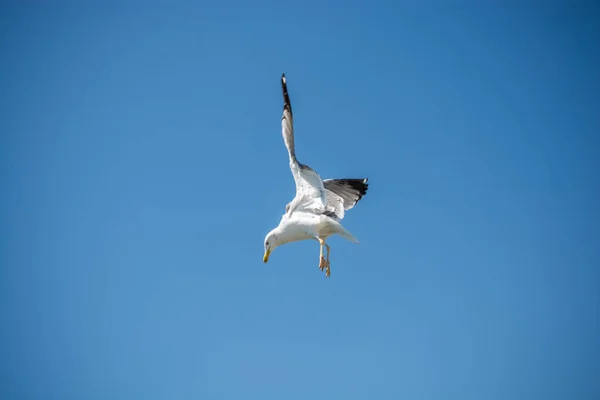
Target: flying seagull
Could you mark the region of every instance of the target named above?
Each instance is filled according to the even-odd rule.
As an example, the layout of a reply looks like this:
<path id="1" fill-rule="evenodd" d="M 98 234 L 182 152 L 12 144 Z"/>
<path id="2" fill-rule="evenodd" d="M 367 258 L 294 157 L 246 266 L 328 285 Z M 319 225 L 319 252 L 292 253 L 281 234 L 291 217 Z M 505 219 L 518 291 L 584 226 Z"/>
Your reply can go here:
<path id="1" fill-rule="evenodd" d="M 357 239 L 340 224 L 346 211 L 354 207 L 359 200 L 366 194 L 368 187 L 367 178 L 361 179 L 330 179 L 322 180 L 318 173 L 310 167 L 299 162 L 295 153 L 292 109 L 287 88 L 285 73 L 281 79 L 284 100 L 282 122 L 282 135 L 288 152 L 290 168 L 296 184 L 296 194 L 292 201 L 286 205 L 286 211 L 277 227 L 267 234 L 264 243 L 264 254 L 263 261 L 267 263 L 271 253 L 276 247 L 292 242 L 310 239 L 316 239 L 320 245 L 320 255 L 319 268 L 325 271 L 326 278 L 330 276 L 330 246 L 325 242 L 328 237 L 337 234 L 351 242 L 358 243 Z M 327 249 L 326 258 L 323 254 L 323 247 Z"/>

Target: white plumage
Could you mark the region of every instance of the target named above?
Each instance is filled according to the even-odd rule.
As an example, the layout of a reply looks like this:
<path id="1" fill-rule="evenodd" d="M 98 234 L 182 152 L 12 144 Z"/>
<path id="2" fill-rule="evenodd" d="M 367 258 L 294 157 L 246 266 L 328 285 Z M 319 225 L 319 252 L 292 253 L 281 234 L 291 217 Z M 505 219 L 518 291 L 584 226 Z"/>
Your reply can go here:
<path id="1" fill-rule="evenodd" d="M 330 276 L 329 252 L 330 248 L 325 242 L 329 236 L 337 234 L 352 242 L 358 243 L 357 239 L 341 225 L 340 221 L 344 218 L 345 212 L 355 206 L 358 201 L 365 195 L 368 188 L 367 179 L 328 179 L 323 181 L 316 171 L 298 161 L 295 151 L 292 106 L 287 89 L 286 78 L 283 74 L 281 80 L 284 102 L 282 120 L 282 135 L 288 152 L 290 168 L 296 184 L 296 195 L 288 205 L 279 225 L 266 236 L 264 261 L 267 262 L 271 252 L 278 246 L 300 240 L 315 239 L 320 242 L 320 258 L 319 267 L 326 272 L 326 276 Z M 323 257 L 323 246 L 327 247 L 327 257 Z"/>

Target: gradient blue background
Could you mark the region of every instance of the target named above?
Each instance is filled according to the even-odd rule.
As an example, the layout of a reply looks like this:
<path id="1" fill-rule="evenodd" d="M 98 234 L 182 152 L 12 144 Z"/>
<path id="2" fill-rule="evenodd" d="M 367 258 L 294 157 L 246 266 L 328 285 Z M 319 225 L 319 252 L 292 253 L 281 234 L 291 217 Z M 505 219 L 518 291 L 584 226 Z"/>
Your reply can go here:
<path id="1" fill-rule="evenodd" d="M 3 5 L 0 14 L 0 166 L 2 171 L 0 274 L 0 396 L 4 399 L 590 399 L 600 399 L 599 303 L 600 263 L 599 207 L 600 59 L 598 2 L 514 2 L 494 6 L 480 2 L 431 3 L 421 7 L 385 2 L 201 2 L 193 6 L 95 6 L 21 1 Z M 358 246 L 333 237 L 331 280 L 318 271 L 318 245 L 312 241 L 277 248 L 266 266 L 262 261 L 264 235 L 277 224 L 294 189 L 280 132 L 280 73 L 286 72 L 295 115 L 298 158 L 326 177 L 370 177 L 370 192 L 346 217 L 344 225 L 362 241 Z"/>

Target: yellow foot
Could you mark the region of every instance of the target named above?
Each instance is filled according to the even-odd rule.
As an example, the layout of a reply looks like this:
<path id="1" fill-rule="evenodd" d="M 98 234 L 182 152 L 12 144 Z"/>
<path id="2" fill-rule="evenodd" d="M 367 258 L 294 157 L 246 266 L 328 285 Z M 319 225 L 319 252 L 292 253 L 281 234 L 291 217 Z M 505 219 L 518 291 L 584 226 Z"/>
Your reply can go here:
<path id="1" fill-rule="evenodd" d="M 319 267 L 322 272 L 326 267 L 327 263 L 326 259 L 322 256 L 321 255 L 320 260 Z"/>
<path id="2" fill-rule="evenodd" d="M 325 266 L 325 273 L 326 277 L 330 277 L 330 265 L 329 261 L 326 261 Z"/>

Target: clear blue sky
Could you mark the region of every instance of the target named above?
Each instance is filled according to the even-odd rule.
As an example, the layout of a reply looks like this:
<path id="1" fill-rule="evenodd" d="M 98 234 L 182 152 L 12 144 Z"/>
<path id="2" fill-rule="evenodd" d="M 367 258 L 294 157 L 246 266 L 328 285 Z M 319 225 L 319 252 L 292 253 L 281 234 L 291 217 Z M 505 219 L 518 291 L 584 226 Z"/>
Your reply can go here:
<path id="1" fill-rule="evenodd" d="M 600 399 L 600 272 L 599 185 L 600 82 L 599 9 L 593 2 L 511 2 L 502 7 L 465 2 L 420 7 L 392 2 L 200 2 L 195 6 L 94 6 L 21 1 L 3 5 L 0 14 L 0 160 L 2 192 L 0 199 L 0 396 L 4 399 L 504 399 Z M 264 235 L 276 224 L 295 191 L 280 130 L 280 73 L 286 72 L 295 115 L 298 158 L 326 177 L 370 177 L 370 193 L 346 216 L 345 225 L 362 242 L 358 245 L 332 238 L 332 279 L 318 271 L 318 244 L 309 241 L 277 248 L 266 266 L 262 261 Z"/>

